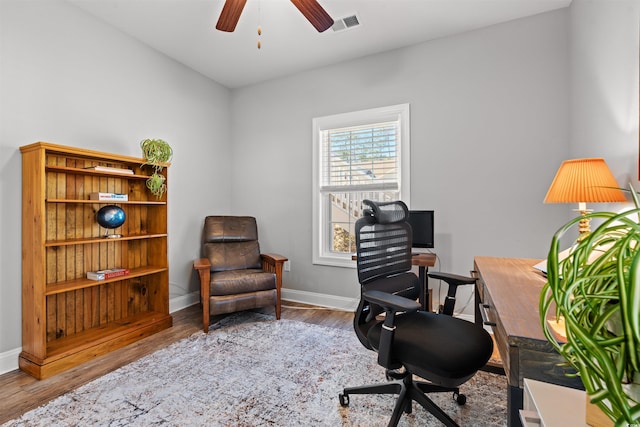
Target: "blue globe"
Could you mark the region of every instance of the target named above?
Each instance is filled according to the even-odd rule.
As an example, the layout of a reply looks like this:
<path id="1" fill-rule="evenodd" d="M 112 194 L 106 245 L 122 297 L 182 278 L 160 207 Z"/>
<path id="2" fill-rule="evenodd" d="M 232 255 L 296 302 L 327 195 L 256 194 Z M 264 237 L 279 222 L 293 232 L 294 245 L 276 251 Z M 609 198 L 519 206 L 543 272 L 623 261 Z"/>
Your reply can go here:
<path id="1" fill-rule="evenodd" d="M 118 206 L 114 205 L 108 205 L 99 209 L 96 215 L 96 219 L 99 225 L 105 228 L 110 229 L 114 229 L 120 226 L 125 222 L 126 216 L 124 210 Z"/>

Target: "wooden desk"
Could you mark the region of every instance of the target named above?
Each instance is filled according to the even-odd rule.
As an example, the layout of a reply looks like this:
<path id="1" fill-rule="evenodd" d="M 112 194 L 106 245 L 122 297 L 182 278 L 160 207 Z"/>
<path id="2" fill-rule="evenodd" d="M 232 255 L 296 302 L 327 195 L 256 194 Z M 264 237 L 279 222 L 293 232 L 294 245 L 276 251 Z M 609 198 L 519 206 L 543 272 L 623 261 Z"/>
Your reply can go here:
<path id="1" fill-rule="evenodd" d="M 422 306 L 423 310 L 429 311 L 433 311 L 431 293 L 428 287 L 428 280 L 427 276 L 428 268 L 434 266 L 436 261 L 436 255 L 432 253 L 422 253 L 413 255 L 411 264 L 419 267 L 419 277 L 423 286 L 419 301 Z"/>
<path id="2" fill-rule="evenodd" d="M 523 381 L 525 377 L 532 379 L 579 389 L 583 388 L 581 381 L 577 378 L 570 378 L 565 375 L 573 370 L 565 366 L 559 366 L 564 360 L 553 348 L 544 335 L 540 323 L 538 306 L 541 289 L 546 281 L 543 275 L 532 267 L 541 260 L 533 259 L 474 257 L 474 274 L 478 277 L 475 293 L 476 300 L 475 321 L 479 324 L 483 323 L 483 310 L 486 324 L 490 322 L 508 382 L 508 426 L 520 426 L 519 411 L 523 406 Z"/>

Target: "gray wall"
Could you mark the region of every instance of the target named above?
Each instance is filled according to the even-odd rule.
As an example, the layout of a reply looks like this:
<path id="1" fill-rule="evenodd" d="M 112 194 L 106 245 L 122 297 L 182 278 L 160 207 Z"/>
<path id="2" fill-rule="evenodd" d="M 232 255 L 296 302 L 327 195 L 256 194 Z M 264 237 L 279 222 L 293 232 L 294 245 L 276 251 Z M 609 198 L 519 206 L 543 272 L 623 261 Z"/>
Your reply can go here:
<path id="1" fill-rule="evenodd" d="M 568 17 L 565 9 L 344 63 L 233 91 L 232 107 L 235 165 L 243 158 L 243 167 L 234 169 L 232 199 L 233 211 L 256 215 L 270 227 L 261 229 L 261 239 L 269 249 L 282 252 L 292 260 L 290 273 L 284 275 L 285 288 L 356 299 L 359 290 L 354 269 L 311 265 L 311 218 L 311 122 L 313 117 L 407 102 L 411 104 L 411 209 L 435 209 L 436 249 L 443 270 L 467 275 L 476 255 L 544 258 L 552 233 L 565 217 L 566 208 L 541 204 L 559 163 L 569 154 L 569 106 Z M 322 302 L 322 296 L 306 295 Z"/>
<path id="2" fill-rule="evenodd" d="M 574 0 L 571 6 L 570 25 L 571 43 L 570 47 L 571 79 L 571 129 L 570 150 L 572 157 L 604 157 L 621 185 L 626 187 L 628 182 L 638 183 L 638 112 L 640 37 L 640 0 Z M 640 184 L 635 188 L 640 191 Z"/>
<path id="3" fill-rule="evenodd" d="M 188 69 L 60 0 L 0 1 L 0 373 L 8 362 L 15 369 L 21 340 L 20 209 L 20 146 L 41 140 L 137 156 L 141 138 L 162 137 L 172 144 L 176 153 L 170 173 L 169 245 L 171 302 L 189 298 L 196 289 L 190 261 L 198 256 L 201 219 L 209 213 L 255 214 L 258 218 L 263 250 L 280 252 L 292 259 L 292 271 L 284 275 L 288 294 L 311 301 L 339 304 L 357 297 L 358 289 L 353 269 L 311 265 L 311 121 L 312 117 L 406 102 L 412 105 L 412 208 L 436 209 L 436 242 L 442 270 L 465 273 L 471 268 L 474 255 L 544 257 L 552 231 L 573 214 L 571 206 L 542 204 L 543 197 L 561 161 L 576 156 L 604 156 L 622 184 L 637 176 L 638 140 L 638 26 L 640 12 L 637 0 L 574 0 L 569 8 L 231 91 Z"/>
<path id="4" fill-rule="evenodd" d="M 11 363 L 17 367 L 17 352 L 21 345 L 21 165 L 20 146 L 43 140 L 55 143 L 141 157 L 139 142 L 148 137 L 166 139 L 174 148 L 174 160 L 169 172 L 169 245 L 171 297 L 196 291 L 192 278 L 192 260 L 199 255 L 198 243 L 203 217 L 209 212 L 229 212 L 231 200 L 228 179 L 230 167 L 229 90 L 109 27 L 77 8 L 59 0 L 27 1 L 1 0 L 0 7 L 1 74 L 0 80 L 0 373 L 3 366 L 3 352 L 10 352 Z"/>

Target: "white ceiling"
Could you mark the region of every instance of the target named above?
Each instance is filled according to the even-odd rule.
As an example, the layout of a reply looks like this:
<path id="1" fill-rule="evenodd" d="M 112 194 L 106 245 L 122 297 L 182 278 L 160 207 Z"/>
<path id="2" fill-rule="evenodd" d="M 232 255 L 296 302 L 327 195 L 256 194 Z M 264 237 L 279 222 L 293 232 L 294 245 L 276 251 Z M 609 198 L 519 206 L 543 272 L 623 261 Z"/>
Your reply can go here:
<path id="1" fill-rule="evenodd" d="M 359 26 L 339 32 L 330 29 L 319 34 L 289 0 L 248 0 L 234 33 L 220 32 L 214 28 L 225 0 L 66 0 L 91 14 L 161 52 L 227 87 L 236 88 L 314 68 L 495 24 L 568 6 L 572 0 L 317 0 L 335 20 L 356 14 L 360 22 Z M 262 27 L 261 49 L 257 48 L 257 25 Z"/>

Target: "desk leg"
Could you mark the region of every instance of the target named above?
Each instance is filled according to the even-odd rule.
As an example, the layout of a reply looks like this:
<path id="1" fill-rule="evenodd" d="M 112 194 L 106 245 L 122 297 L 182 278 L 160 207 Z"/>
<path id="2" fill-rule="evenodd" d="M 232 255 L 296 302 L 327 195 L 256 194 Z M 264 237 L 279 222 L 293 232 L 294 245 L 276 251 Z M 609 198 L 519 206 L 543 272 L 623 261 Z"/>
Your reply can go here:
<path id="1" fill-rule="evenodd" d="M 419 278 L 423 286 L 419 296 L 419 302 L 422 306 L 422 310 L 427 311 L 431 311 L 433 307 L 428 307 L 430 300 L 428 296 L 428 279 L 427 274 L 428 268 L 424 266 L 419 266 Z"/>
<path id="2" fill-rule="evenodd" d="M 514 386 L 508 385 L 507 408 L 507 423 L 508 427 L 521 427 L 521 422 L 519 416 L 519 410 L 523 408 L 523 389 Z"/>

